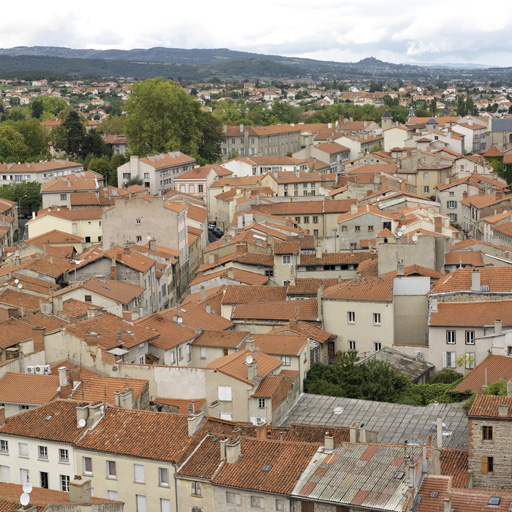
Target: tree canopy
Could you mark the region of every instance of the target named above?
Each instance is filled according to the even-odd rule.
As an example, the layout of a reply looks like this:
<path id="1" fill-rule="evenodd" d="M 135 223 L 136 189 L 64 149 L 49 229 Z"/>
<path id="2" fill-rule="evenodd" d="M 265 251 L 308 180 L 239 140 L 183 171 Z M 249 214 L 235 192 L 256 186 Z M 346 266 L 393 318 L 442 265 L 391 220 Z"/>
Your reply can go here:
<path id="1" fill-rule="evenodd" d="M 201 104 L 191 96 L 187 95 L 178 85 L 171 81 L 160 78 L 156 78 L 135 83 L 131 94 L 124 106 L 127 114 L 125 120 L 125 130 L 131 154 L 142 156 L 153 153 L 160 153 L 172 150 L 179 150 L 197 159 L 201 158 L 204 162 L 217 160 L 220 153 L 220 142 L 221 138 L 220 125 L 211 121 L 211 114 L 202 111 Z M 203 149 L 205 153 L 201 154 Z"/>

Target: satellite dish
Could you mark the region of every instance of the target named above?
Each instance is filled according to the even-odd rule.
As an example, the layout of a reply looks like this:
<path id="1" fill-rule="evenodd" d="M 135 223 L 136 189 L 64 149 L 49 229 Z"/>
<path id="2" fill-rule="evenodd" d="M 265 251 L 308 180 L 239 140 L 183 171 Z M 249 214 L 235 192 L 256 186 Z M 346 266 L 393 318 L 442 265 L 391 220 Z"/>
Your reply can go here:
<path id="1" fill-rule="evenodd" d="M 418 239 L 418 236 L 417 235 L 413 235 L 412 240 L 414 243 L 417 243 Z"/>
<path id="2" fill-rule="evenodd" d="M 33 489 L 31 484 L 27 482 L 23 485 L 23 489 L 24 493 L 30 493 L 32 490 Z"/>
<path id="3" fill-rule="evenodd" d="M 30 497 L 29 494 L 25 493 L 22 493 L 20 499 L 20 504 L 24 506 L 28 505 L 30 501 Z"/>
<path id="4" fill-rule="evenodd" d="M 254 360 L 252 356 L 250 355 L 249 354 L 246 358 L 246 363 L 250 365 L 251 363 L 252 365 L 253 360 Z"/>
<path id="5" fill-rule="evenodd" d="M 401 237 L 403 233 L 401 232 L 403 231 L 399 230 L 397 232 L 397 236 L 400 237 Z"/>
<path id="6" fill-rule="evenodd" d="M 15 279 L 14 283 L 15 281 L 15 284 L 17 284 L 19 283 L 19 279 Z"/>
<path id="7" fill-rule="evenodd" d="M 148 242 L 149 241 L 151 240 L 151 236 L 149 234 L 147 237 Z"/>
<path id="8" fill-rule="evenodd" d="M 18 290 L 19 289 L 22 289 L 23 287 L 23 286 L 21 283 L 17 285 Z"/>
<path id="9" fill-rule="evenodd" d="M 86 423 L 85 419 L 81 418 L 78 422 L 79 427 L 85 427 Z"/>

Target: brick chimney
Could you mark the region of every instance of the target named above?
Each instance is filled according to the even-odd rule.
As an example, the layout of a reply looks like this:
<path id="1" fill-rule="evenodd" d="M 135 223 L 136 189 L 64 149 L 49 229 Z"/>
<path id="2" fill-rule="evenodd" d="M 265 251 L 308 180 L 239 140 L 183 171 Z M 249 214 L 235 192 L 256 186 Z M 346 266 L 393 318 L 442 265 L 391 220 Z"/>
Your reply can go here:
<path id="1" fill-rule="evenodd" d="M 0 426 L 1 428 L 4 424 L 5 426 L 5 408 L 4 406 L 0 406 Z"/>
<path id="2" fill-rule="evenodd" d="M 86 335 L 86 344 L 89 346 L 97 346 L 99 341 L 98 338 L 99 338 L 98 334 L 97 334 L 93 332 L 88 332 Z"/>
<path id="3" fill-rule="evenodd" d="M 436 233 L 442 233 L 443 221 L 442 217 L 436 216 L 434 219 L 434 228 Z"/>
<path id="4" fill-rule="evenodd" d="M 69 381 L 67 377 L 67 371 L 66 367 L 61 367 L 58 369 L 59 373 L 60 399 L 66 399 L 70 396 L 72 389 L 72 385 Z"/>
<path id="5" fill-rule="evenodd" d="M 111 261 L 110 276 L 112 280 L 116 280 L 117 282 L 118 276 L 118 271 L 117 267 L 116 260 L 115 258 L 112 258 Z"/>
<path id="6" fill-rule="evenodd" d="M 126 389 L 122 392 L 116 391 L 115 394 L 115 405 L 122 408 L 127 409 L 133 409 L 133 398 L 134 396 L 133 389 Z"/>
<path id="7" fill-rule="evenodd" d="M 33 327 L 32 330 L 33 342 L 34 348 L 34 352 L 43 351 L 44 349 L 44 340 L 45 328 L 43 327 Z"/>

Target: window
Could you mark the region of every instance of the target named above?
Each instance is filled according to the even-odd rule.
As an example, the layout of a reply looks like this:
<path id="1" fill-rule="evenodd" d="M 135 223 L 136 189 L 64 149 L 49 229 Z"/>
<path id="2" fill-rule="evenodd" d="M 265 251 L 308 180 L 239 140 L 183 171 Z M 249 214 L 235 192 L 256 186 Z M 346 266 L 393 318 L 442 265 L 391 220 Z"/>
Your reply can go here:
<path id="1" fill-rule="evenodd" d="M 429 178 L 429 174 L 428 172 L 424 172 L 423 174 L 423 178 L 424 180 L 428 180 Z"/>
<path id="2" fill-rule="evenodd" d="M 46 446 L 38 446 L 38 457 L 39 459 L 48 460 L 48 450 Z"/>
<path id="3" fill-rule="evenodd" d="M 313 224 L 318 224 L 318 216 L 313 216 L 312 218 Z"/>
<path id="4" fill-rule="evenodd" d="M 206 347 L 200 347 L 200 359 L 206 359 Z"/>
<path id="5" fill-rule="evenodd" d="M 106 470 L 107 478 L 117 478 L 116 463 L 115 461 L 108 461 L 107 459 L 106 464 Z"/>
<path id="6" fill-rule="evenodd" d="M 138 243 L 142 242 L 142 236 L 136 236 L 136 242 Z"/>
<path id="7" fill-rule="evenodd" d="M 70 477 L 67 475 L 60 475 L 60 490 L 64 492 L 69 492 L 69 487 Z"/>
<path id="8" fill-rule="evenodd" d="M 456 331 L 454 330 L 447 330 L 446 333 L 446 343 L 449 344 L 455 344 L 456 342 Z"/>
<path id="9" fill-rule="evenodd" d="M 175 363 L 175 351 L 171 351 L 170 354 L 170 365 L 174 365 Z"/>
<path id="10" fill-rule="evenodd" d="M 168 499 L 161 498 L 160 501 L 160 512 L 171 512 L 171 501 Z"/>
<path id="11" fill-rule="evenodd" d="M 84 297 L 84 301 L 87 302 L 92 302 L 92 296 L 90 295 L 85 295 Z"/>
<path id="12" fill-rule="evenodd" d="M 361 230 L 361 226 L 357 225 L 355 227 L 355 232 L 360 232 Z"/>
<path id="13" fill-rule="evenodd" d="M 493 472 L 493 465 L 494 467 L 493 457 L 482 457 L 481 460 L 481 470 L 482 474 L 494 473 Z"/>
<path id="14" fill-rule="evenodd" d="M 139 358 L 139 364 L 145 364 L 146 360 L 145 359 L 145 355 L 141 355 Z"/>
<path id="15" fill-rule="evenodd" d="M 134 481 L 138 483 L 144 483 L 145 480 L 144 475 L 144 466 L 139 464 L 134 464 Z"/>
<path id="16" fill-rule="evenodd" d="M 381 314 L 379 313 L 373 313 L 373 324 L 376 325 L 380 325 L 381 323 Z"/>
<path id="17" fill-rule="evenodd" d="M 130 180 L 131 178 L 131 174 L 129 173 L 123 173 L 123 179 L 126 180 Z"/>
<path id="18" fill-rule="evenodd" d="M 20 469 L 20 482 L 22 485 L 28 483 L 29 483 L 29 470 L 27 469 Z"/>
<path id="19" fill-rule="evenodd" d="M 368 232 L 374 232 L 374 227 L 375 226 L 372 225 L 368 226 Z"/>
<path id="20" fill-rule="evenodd" d="M 18 452 L 20 457 L 27 457 L 29 456 L 28 449 L 28 444 L 24 443 L 18 443 L 19 452 L 18 450 Z"/>
<path id="21" fill-rule="evenodd" d="M 315 237 L 318 237 L 319 235 L 319 231 L 320 230 L 317 229 L 313 230 L 313 233 Z"/>
<path id="22" fill-rule="evenodd" d="M 468 345 L 474 345 L 475 343 L 475 331 L 465 331 L 465 343 Z"/>
<path id="23" fill-rule="evenodd" d="M 59 462 L 65 463 L 69 463 L 69 453 L 68 449 L 59 449 Z"/>
<path id="24" fill-rule="evenodd" d="M 60 200 L 62 201 L 66 201 L 67 199 L 67 194 L 60 194 Z"/>
<path id="25" fill-rule="evenodd" d="M 298 223 L 300 223 L 301 218 L 299 217 L 295 217 L 295 221 Z"/>
<path id="26" fill-rule="evenodd" d="M 309 223 L 309 216 L 304 216 L 304 223 L 307 224 Z"/>
<path id="27" fill-rule="evenodd" d="M 258 398 L 258 408 L 264 409 L 266 405 L 266 399 L 264 398 Z"/>
<path id="28" fill-rule="evenodd" d="M 282 258 L 282 263 L 285 264 L 290 264 L 291 262 L 291 255 L 283 255 Z"/>
<path id="29" fill-rule="evenodd" d="M 356 350 L 356 341 L 354 340 L 349 340 L 348 343 L 349 350 Z"/>
<path id="30" fill-rule="evenodd" d="M 204 189 L 203 188 L 204 186 L 200 184 L 198 186 L 198 193 L 203 193 Z"/>
<path id="31" fill-rule="evenodd" d="M 138 217 L 135 221 L 136 225 L 140 225 L 141 223 L 141 219 L 139 218 Z"/>
<path id="32" fill-rule="evenodd" d="M 350 311 L 348 312 L 347 313 L 347 320 L 349 324 L 354 324 L 355 322 L 356 315 L 355 312 L 351 311 Z"/>
<path id="33" fill-rule="evenodd" d="M 186 347 L 187 362 L 190 362 L 191 360 L 191 349 L 190 344 L 187 344 Z"/>
<path id="34" fill-rule="evenodd" d="M 423 189 L 423 193 L 429 193 L 429 186 L 424 186 Z"/>
<path id="35" fill-rule="evenodd" d="M 162 486 L 169 486 L 169 473 L 168 468 L 158 468 L 158 473 L 159 485 Z"/>
<path id="36" fill-rule="evenodd" d="M 240 494 L 235 493 L 227 490 L 226 495 L 226 502 L 230 504 L 239 505 L 241 504 L 241 501 Z"/>
<path id="37" fill-rule="evenodd" d="M 149 172 L 145 172 L 144 175 L 144 179 L 148 179 L 150 178 L 150 174 Z"/>
<path id="38" fill-rule="evenodd" d="M 443 367 L 448 367 L 455 368 L 456 364 L 455 361 L 456 357 L 456 353 L 454 352 L 444 352 L 443 355 Z"/>
<path id="39" fill-rule="evenodd" d="M 179 347 L 178 350 L 178 359 L 181 360 L 183 359 L 183 354 L 182 347 Z"/>
<path id="40" fill-rule="evenodd" d="M 218 397 L 219 401 L 232 401 L 232 391 L 231 387 L 218 386 Z"/>
<path id="41" fill-rule="evenodd" d="M 10 483 L 10 467 L 8 466 L 0 466 L 0 481 L 6 483 Z"/>
<path id="42" fill-rule="evenodd" d="M 452 191 L 450 191 L 449 194 L 450 197 L 454 197 L 455 193 Z M 462 170 L 464 169 L 464 166 L 461 166 Z"/>
<path id="43" fill-rule="evenodd" d="M 283 366 L 291 366 L 291 356 L 281 356 L 281 358 L 283 362 Z"/>
<path id="44" fill-rule="evenodd" d="M 377 341 L 375 341 L 373 342 L 374 350 L 375 352 L 380 351 L 382 348 L 382 343 Z"/>
<path id="45" fill-rule="evenodd" d="M 475 358 L 475 353 L 466 353 L 465 356 L 465 368 L 468 369 L 473 369 L 475 366 L 476 356 Z"/>
<path id="46" fill-rule="evenodd" d="M 108 499 L 113 500 L 118 500 L 118 492 L 113 490 L 109 490 L 108 489 L 107 494 Z"/>
<path id="47" fill-rule="evenodd" d="M 341 227 L 341 231 L 343 232 L 347 232 L 348 229 L 346 225 L 342 225 Z"/>
<path id="48" fill-rule="evenodd" d="M 136 495 L 136 512 L 146 512 L 146 497 L 142 495 Z"/>
<path id="49" fill-rule="evenodd" d="M 91 237 L 90 236 L 86 236 L 85 238 L 85 242 L 88 243 L 92 242 L 91 241 Z"/>
<path id="50" fill-rule="evenodd" d="M 0 440 L 0 452 L 3 453 L 7 453 L 9 452 L 8 447 L 8 441 L 4 440 Z"/>
<path id="51" fill-rule="evenodd" d="M 278 511 L 284 511 L 284 500 L 280 499 L 276 499 L 275 504 L 275 510 Z"/>
<path id="52" fill-rule="evenodd" d="M 482 440 L 492 440 L 493 438 L 493 427 L 491 426 L 482 426 Z"/>
<path id="53" fill-rule="evenodd" d="M 453 209 L 457 207 L 457 201 L 452 200 L 448 200 L 450 201 L 447 201 L 447 208 Z"/>
<path id="54" fill-rule="evenodd" d="M 350 250 L 356 250 L 357 248 L 357 243 L 350 243 Z"/>
<path id="55" fill-rule="evenodd" d="M 262 508 L 262 499 L 261 497 L 251 496 L 251 508 Z"/>
<path id="56" fill-rule="evenodd" d="M 40 472 L 40 487 L 43 488 L 48 489 L 49 487 L 49 477 L 47 472 Z"/>
<path id="57" fill-rule="evenodd" d="M 450 222 L 453 223 L 457 222 L 457 214 L 453 213 L 449 213 Z"/>
<path id="58" fill-rule="evenodd" d="M 196 496 L 202 496 L 202 486 L 200 482 L 191 482 L 191 495 Z"/>
<path id="59" fill-rule="evenodd" d="M 92 458 L 88 457 L 82 457 L 82 465 L 83 473 L 86 474 L 92 474 Z"/>

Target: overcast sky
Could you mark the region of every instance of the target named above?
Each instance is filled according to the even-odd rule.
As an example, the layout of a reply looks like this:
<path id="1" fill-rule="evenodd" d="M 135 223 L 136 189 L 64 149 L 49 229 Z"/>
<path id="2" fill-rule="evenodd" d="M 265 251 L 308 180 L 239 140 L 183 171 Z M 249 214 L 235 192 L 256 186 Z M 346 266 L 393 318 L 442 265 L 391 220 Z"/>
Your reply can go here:
<path id="1" fill-rule="evenodd" d="M 4 48 L 16 46 L 64 46 L 73 48 L 120 49 L 147 48 L 158 46 L 181 48 L 223 48 L 269 54 L 302 57 L 343 62 L 353 62 L 372 56 L 385 61 L 399 63 L 472 63 L 512 67 L 512 5 L 506 0 L 483 1 L 471 0 L 390 0 L 261 0 L 257 1 L 211 0 L 155 0 L 118 2 L 91 0 L 84 2 L 26 0 L 17 4 L 9 1 L 0 18 L 0 45 Z"/>

